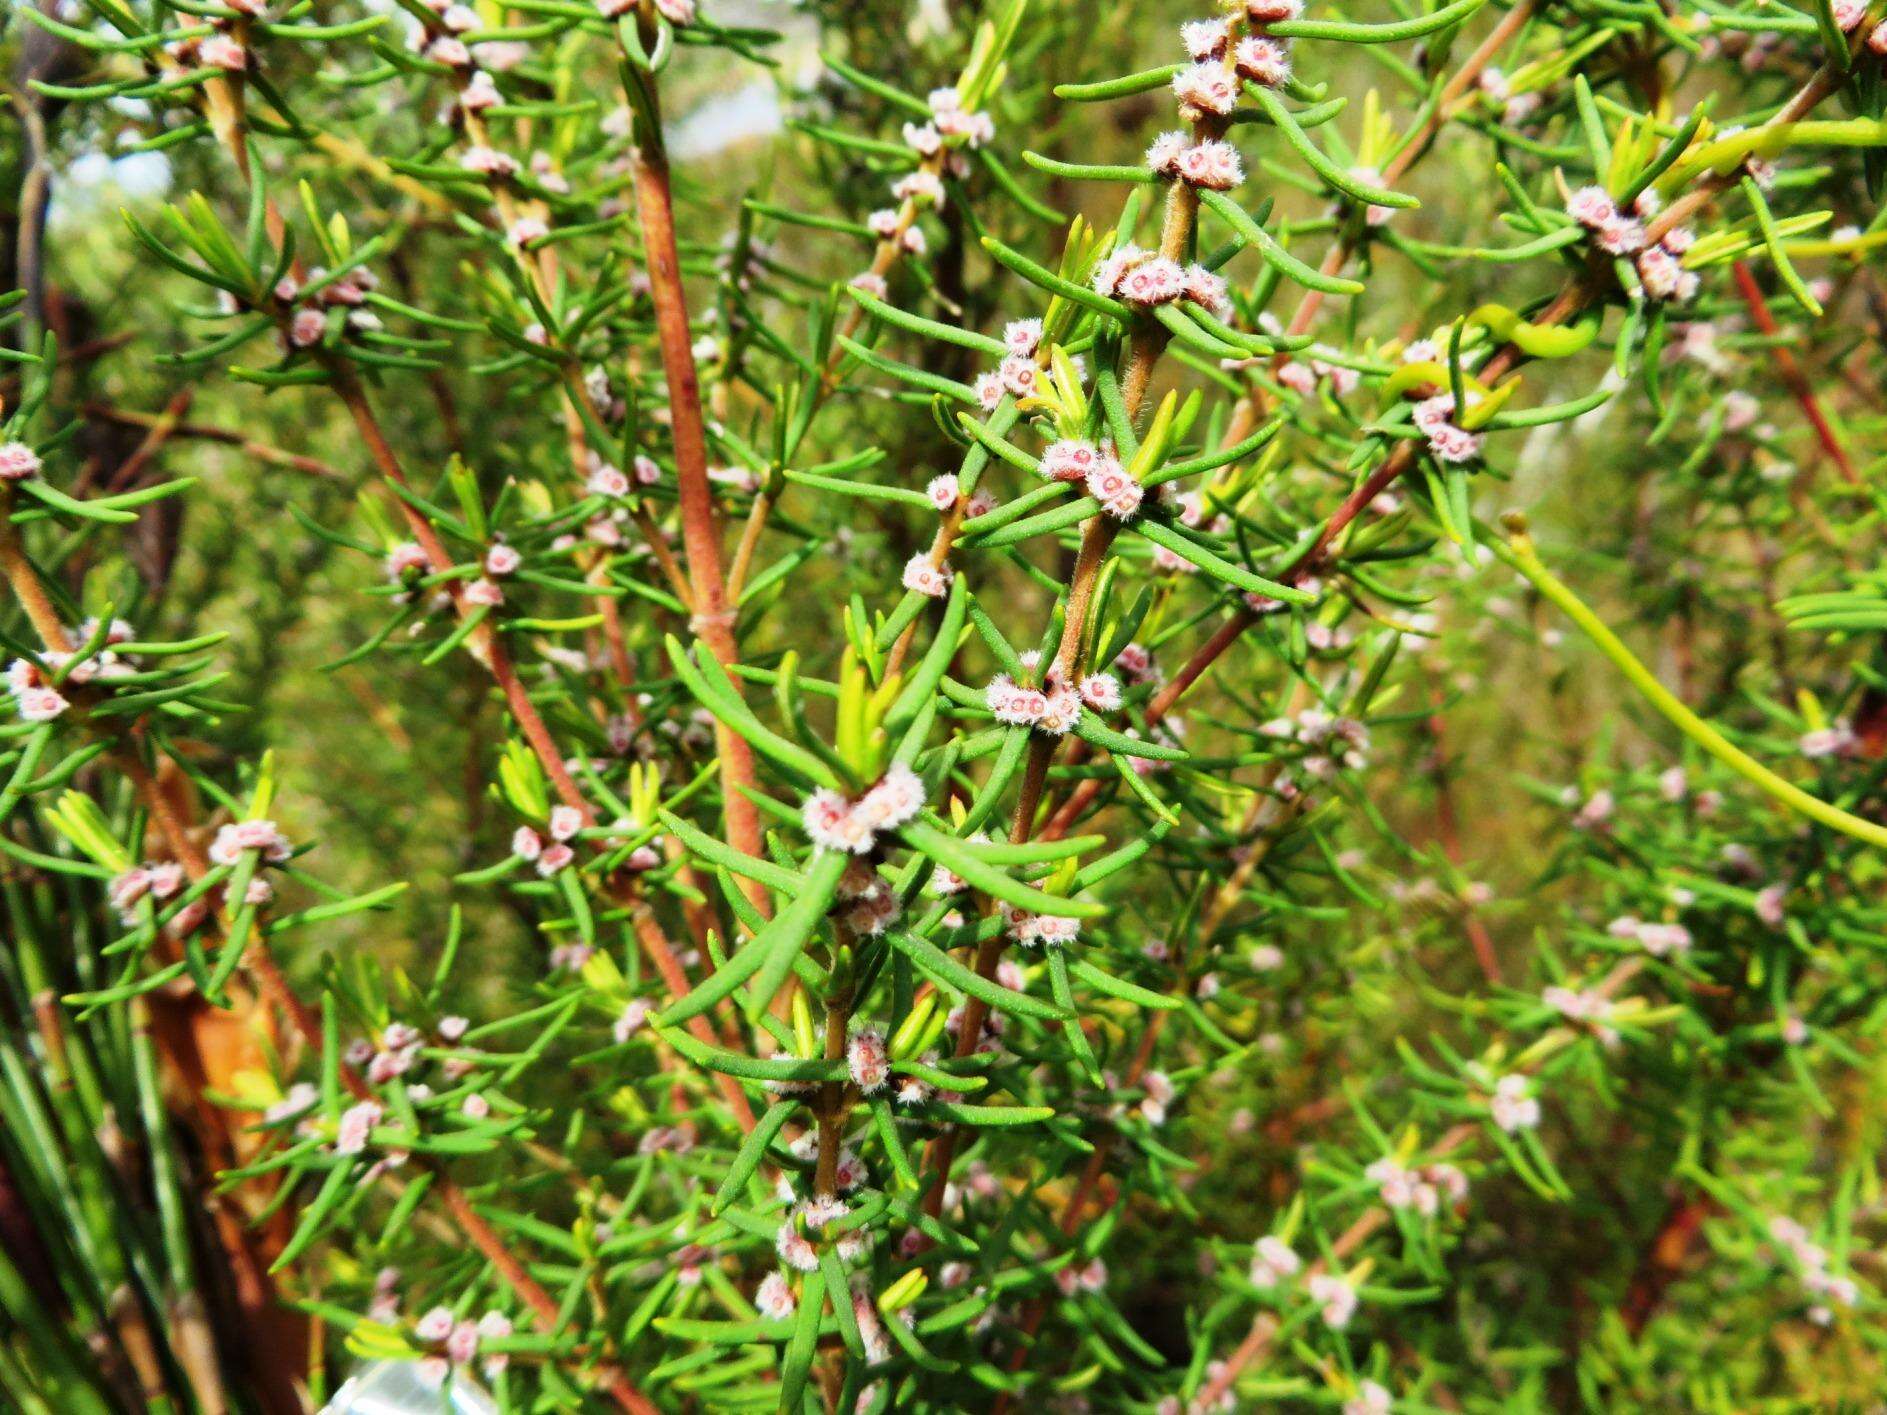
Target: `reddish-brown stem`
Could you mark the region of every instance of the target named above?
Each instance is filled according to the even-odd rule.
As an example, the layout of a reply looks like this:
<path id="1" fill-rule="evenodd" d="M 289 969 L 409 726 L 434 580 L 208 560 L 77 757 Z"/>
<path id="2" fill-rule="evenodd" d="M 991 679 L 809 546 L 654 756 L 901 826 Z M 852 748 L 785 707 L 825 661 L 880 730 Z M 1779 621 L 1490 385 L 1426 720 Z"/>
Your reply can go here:
<path id="1" fill-rule="evenodd" d="M 706 437 L 675 232 L 669 171 L 659 133 L 641 132 L 634 150 L 634 188 L 669 400 L 684 550 L 690 585 L 691 627 L 723 666 L 731 670 L 739 659 L 733 628 L 736 616 L 727 599 L 721 559 L 721 530 L 708 475 Z M 758 785 L 752 751 L 746 741 L 723 724 L 716 725 L 725 821 L 729 845 L 755 857 L 764 855 L 758 809 L 746 793 Z M 756 881 L 741 881 L 757 908 L 769 908 L 769 895 Z M 652 87 L 648 99 L 653 116 L 655 99 Z"/>
<path id="2" fill-rule="evenodd" d="M 1628 1333 L 1636 1339 L 1660 1306 L 1669 1287 L 1684 1272 L 1705 1222 L 1717 1211 L 1713 1199 L 1692 1192 L 1681 1191 L 1674 1195 L 1656 1231 L 1646 1243 L 1618 1311 Z"/>
<path id="3" fill-rule="evenodd" d="M 306 474 L 339 480 L 345 480 L 345 474 L 331 465 L 311 457 L 286 451 L 252 439 L 235 430 L 187 421 L 177 421 L 169 425 L 169 437 L 213 441 L 233 446 L 258 460 L 287 467 Z M 98 403 L 87 403 L 83 410 L 86 417 L 130 427 L 157 428 L 167 415 L 145 414 Z"/>
<path id="4" fill-rule="evenodd" d="M 1846 482 L 1859 486 L 1861 478 L 1844 446 L 1840 442 L 1804 372 L 1790 349 L 1780 342 L 1771 345 L 1767 351 L 1778 377 L 1789 391 L 1810 424 L 1820 445 Z M 1761 333 L 1773 340 L 1779 333 L 1779 329 L 1753 273 L 1745 261 L 1732 261 L 1732 271 L 1741 295 Z"/>
<path id="5" fill-rule="evenodd" d="M 532 1311 L 535 1324 L 544 1332 L 556 1331 L 562 1324 L 558 1303 L 532 1276 L 456 1184 L 441 1175 L 438 1182 L 442 1201 L 477 1249 Z M 643 1395 L 619 1369 L 609 1364 L 597 1368 L 598 1380 L 618 1406 L 637 1415 L 659 1415 L 658 1408 Z"/>

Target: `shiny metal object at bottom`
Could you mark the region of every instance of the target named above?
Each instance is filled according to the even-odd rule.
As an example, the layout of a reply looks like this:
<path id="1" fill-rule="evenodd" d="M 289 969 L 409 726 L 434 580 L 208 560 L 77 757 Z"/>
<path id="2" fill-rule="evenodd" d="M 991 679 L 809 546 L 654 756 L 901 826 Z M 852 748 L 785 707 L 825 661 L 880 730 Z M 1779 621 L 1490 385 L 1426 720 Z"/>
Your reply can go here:
<path id="1" fill-rule="evenodd" d="M 489 1393 L 469 1375 L 454 1369 L 442 1385 L 431 1385 L 421 1376 L 421 1362 L 406 1360 L 384 1360 L 370 1364 L 346 1381 L 319 1415 L 496 1415 L 498 1406 Z"/>

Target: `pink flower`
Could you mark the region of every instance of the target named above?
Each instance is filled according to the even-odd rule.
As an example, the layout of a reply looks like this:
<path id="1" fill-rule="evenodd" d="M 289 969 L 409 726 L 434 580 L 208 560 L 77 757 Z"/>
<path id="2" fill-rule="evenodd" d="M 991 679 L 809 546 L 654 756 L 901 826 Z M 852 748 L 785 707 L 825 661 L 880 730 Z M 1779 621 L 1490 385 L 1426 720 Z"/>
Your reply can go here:
<path id="1" fill-rule="evenodd" d="M 1089 472 L 1086 481 L 1087 490 L 1101 505 L 1103 510 L 1117 519 L 1125 520 L 1132 516 L 1140 507 L 1144 494 L 1141 484 L 1115 462 L 1099 466 Z"/>
<path id="2" fill-rule="evenodd" d="M 1106 673 L 1095 673 L 1083 678 L 1079 686 L 1079 692 L 1083 703 L 1097 711 L 1110 712 L 1118 710 L 1123 700 L 1121 687 L 1117 679 Z"/>
<path id="3" fill-rule="evenodd" d="M 571 847 L 561 842 L 545 847 L 536 862 L 536 869 L 540 876 L 548 878 L 556 874 L 571 864 L 575 858 L 575 853 Z"/>
<path id="4" fill-rule="evenodd" d="M 1220 63 L 1202 62 L 1177 72 L 1172 81 L 1172 87 L 1178 100 L 1181 117 L 1196 123 L 1204 114 L 1223 115 L 1231 113 L 1238 101 L 1238 84 L 1233 75 Z"/>
<path id="5" fill-rule="evenodd" d="M 864 1093 L 871 1094 L 883 1089 L 890 1076 L 890 1064 L 883 1037 L 876 1030 L 866 1029 L 854 1033 L 847 1045 L 848 1071 L 853 1083 Z"/>
<path id="6" fill-rule="evenodd" d="M 1847 33 L 1855 29 L 1865 17 L 1867 9 L 1867 0 L 1833 0 L 1832 8 L 1833 16 L 1838 27 L 1842 32 Z"/>
<path id="7" fill-rule="evenodd" d="M 522 563 L 522 555 L 513 547 L 504 543 L 498 543 L 488 549 L 484 562 L 484 569 L 488 575 L 505 576 L 515 573 Z"/>
<path id="8" fill-rule="evenodd" d="M 977 148 L 993 139 L 995 130 L 993 122 L 985 112 L 967 112 L 959 108 L 936 112 L 933 119 L 937 131 L 945 137 L 962 137 L 969 148 Z"/>
<path id="9" fill-rule="evenodd" d="M 417 542 L 408 541 L 396 544 L 387 554 L 385 562 L 385 572 L 388 579 L 396 583 L 402 581 L 410 572 L 423 571 L 429 563 L 425 552 Z"/>
<path id="10" fill-rule="evenodd" d="M 1785 920 L 1784 900 L 1787 892 L 1779 885 L 1770 885 L 1758 892 L 1754 899 L 1753 910 L 1759 920 L 1771 928 L 1781 928 Z"/>
<path id="11" fill-rule="evenodd" d="M 248 66 L 248 56 L 243 46 L 231 36 L 224 34 L 213 34 L 203 39 L 198 48 L 198 56 L 203 64 L 230 72 L 240 72 Z"/>
<path id="12" fill-rule="evenodd" d="M 819 1266 L 818 1255 L 812 1244 L 797 1228 L 794 1216 L 789 1216 L 780 1228 L 776 1236 L 776 1248 L 782 1260 L 789 1266 L 803 1272 L 814 1272 Z"/>
<path id="13" fill-rule="evenodd" d="M 1292 360 L 1285 363 L 1276 370 L 1275 377 L 1280 384 L 1304 397 L 1309 397 L 1314 393 L 1317 380 L 1316 373 L 1309 365 Z"/>
<path id="14" fill-rule="evenodd" d="M 1038 474 L 1047 480 L 1065 482 L 1083 481 L 1092 472 L 1109 460 L 1104 453 L 1091 442 L 1081 439 L 1062 439 L 1051 444 L 1043 453 L 1037 468 Z"/>
<path id="15" fill-rule="evenodd" d="M 504 603 L 504 595 L 502 590 L 493 580 L 481 578 L 468 584 L 463 591 L 463 598 L 466 604 L 477 607 L 495 607 Z"/>
<path id="16" fill-rule="evenodd" d="M 607 463 L 599 463 L 592 471 L 586 481 L 587 494 L 609 498 L 618 498 L 628 495 L 631 489 L 628 477 L 619 469 Z M 642 470 L 638 465 L 638 479 Z M 642 457 L 639 461 L 648 460 Z"/>
<path id="17" fill-rule="evenodd" d="M 18 481 L 37 476 L 41 470 L 41 460 L 31 447 L 20 441 L 0 442 L 0 481 Z"/>
<path id="18" fill-rule="evenodd" d="M 513 834 L 511 845 L 512 852 L 516 857 L 529 861 L 537 861 L 543 852 L 543 843 L 537 832 L 527 826 L 519 826 Z"/>
<path id="19" fill-rule="evenodd" d="M 1039 347 L 1043 331 L 1041 319 L 1025 319 L 1008 322 L 1004 327 L 1003 341 L 1011 356 L 1032 357 Z"/>
<path id="20" fill-rule="evenodd" d="M 1052 689 L 1047 693 L 1043 712 L 1039 715 L 1034 725 L 1041 730 L 1057 736 L 1063 735 L 1074 727 L 1078 721 L 1082 710 L 1082 701 L 1078 690 L 1068 686 L 1060 686 Z"/>
<path id="21" fill-rule="evenodd" d="M 1668 299 L 1675 293 L 1682 271 L 1676 258 L 1660 245 L 1643 251 L 1637 257 L 1636 265 L 1639 276 L 1646 293 L 1655 299 Z"/>
<path id="22" fill-rule="evenodd" d="M 1179 157 L 1189 146 L 1188 135 L 1182 131 L 1175 130 L 1160 133 L 1147 149 L 1145 159 L 1150 171 L 1159 175 L 1177 175 Z"/>
<path id="23" fill-rule="evenodd" d="M 362 1101 L 343 1112 L 338 1123 L 334 1146 L 336 1153 L 346 1155 L 360 1153 L 366 1146 L 372 1129 L 377 1125 L 383 1113 L 383 1108 L 375 1101 Z"/>
<path id="24" fill-rule="evenodd" d="M 487 1118 L 491 1112 L 490 1102 L 479 1093 L 472 1093 L 463 1100 L 461 1107 L 462 1113 L 469 1118 L 479 1120 Z"/>
<path id="25" fill-rule="evenodd" d="M 1592 794 L 1574 815 L 1572 823 L 1575 828 L 1591 830 L 1604 826 L 1612 818 L 1616 808 L 1615 798 L 1609 790 L 1601 789 Z"/>
<path id="26" fill-rule="evenodd" d="M 1277 88 L 1290 78 L 1291 66 L 1287 48 L 1278 41 L 1260 36 L 1247 36 L 1235 46 L 1234 57 L 1239 73 L 1266 88 Z"/>
<path id="27" fill-rule="evenodd" d="M 1598 227 L 1597 243 L 1601 249 L 1609 254 L 1620 255 L 1630 255 L 1642 250 L 1646 243 L 1644 224 L 1635 219 L 1622 216 L 1616 216 Z"/>
<path id="28" fill-rule="evenodd" d="M 1301 15 L 1303 7 L 1303 0 L 1246 0 L 1246 14 L 1254 23 L 1267 24 L 1291 20 Z"/>
<path id="29" fill-rule="evenodd" d="M 1018 355 L 1011 355 L 1003 359 L 998 369 L 998 375 L 1005 390 L 1019 398 L 1033 396 L 1037 391 L 1039 371 L 1032 358 Z"/>
<path id="30" fill-rule="evenodd" d="M 1645 951 L 1655 957 L 1662 957 L 1672 953 L 1682 953 L 1692 946 L 1692 936 L 1685 926 L 1675 923 L 1641 923 L 1636 928 L 1635 937 Z"/>
<path id="31" fill-rule="evenodd" d="M 1129 643 L 1117 654 L 1113 666 L 1121 670 L 1131 682 L 1140 683 L 1152 680 L 1157 674 L 1149 651 L 1143 646 L 1136 643 Z"/>
<path id="32" fill-rule="evenodd" d="M 1540 1102 L 1528 1094 L 1529 1088 L 1526 1078 L 1518 1073 L 1500 1077 L 1489 1103 L 1491 1115 L 1497 1126 L 1507 1133 L 1538 1126 L 1541 1116 Z"/>
<path id="33" fill-rule="evenodd" d="M 1177 175 L 1192 186 L 1222 191 L 1237 186 L 1243 179 L 1242 162 L 1236 150 L 1230 143 L 1215 140 L 1203 142 L 1190 146 L 1180 153 L 1175 163 Z"/>
<path id="34" fill-rule="evenodd" d="M 921 155 L 927 157 L 935 154 L 942 149 L 942 136 L 936 127 L 930 124 L 919 125 L 907 121 L 902 127 L 902 135 L 906 144 Z"/>
<path id="35" fill-rule="evenodd" d="M 1482 438 L 1459 427 L 1450 420 L 1456 408 L 1452 394 L 1439 394 L 1416 403 L 1412 417 L 1418 429 L 1426 434 L 1430 452 L 1441 460 L 1453 463 L 1471 460 L 1480 454 Z"/>
<path id="36" fill-rule="evenodd" d="M 906 174 L 891 185 L 891 195 L 900 200 L 910 200 L 942 207 L 945 201 L 945 191 L 940 176 L 927 169 L 919 168 Z"/>
<path id="37" fill-rule="evenodd" d="M 1222 277 L 1198 264 L 1188 265 L 1184 272 L 1184 296 L 1219 319 L 1226 319 L 1233 311 L 1226 283 Z"/>
<path id="38" fill-rule="evenodd" d="M 415 1325 L 415 1334 L 418 1339 L 427 1342 L 439 1342 L 448 1339 L 454 1327 L 455 1320 L 450 1310 L 444 1307 L 435 1307 L 422 1316 Z"/>
<path id="39" fill-rule="evenodd" d="M 583 827 L 584 821 L 583 813 L 576 808 L 568 805 L 559 805 L 551 810 L 548 820 L 548 828 L 553 838 L 558 841 L 567 841 L 574 837 Z"/>
<path id="40" fill-rule="evenodd" d="M 933 598 L 942 598 L 948 591 L 948 586 L 955 573 L 946 565 L 934 564 L 927 553 L 921 552 L 912 557 L 905 565 L 902 575 L 902 584 L 908 590 Z"/>
<path id="41" fill-rule="evenodd" d="M 537 216 L 525 216 L 520 218 L 511 225 L 506 234 L 508 244 L 521 248 L 531 242 L 542 238 L 549 234 L 550 229 L 546 221 Z"/>
<path id="42" fill-rule="evenodd" d="M 1355 370 L 1315 358 L 1311 366 L 1316 376 L 1328 383 L 1333 393 L 1340 397 L 1353 393 L 1360 383 L 1360 374 Z"/>
<path id="43" fill-rule="evenodd" d="M 659 14 L 671 24 L 678 27 L 690 25 L 695 22 L 697 13 L 696 0 L 655 0 L 655 8 Z"/>
<path id="44" fill-rule="evenodd" d="M 304 308 L 294 313 L 289 326 L 289 338 L 292 345 L 298 348 L 306 348 L 320 341 L 326 330 L 326 316 L 316 309 Z"/>
<path id="45" fill-rule="evenodd" d="M 1191 58 L 1200 61 L 1221 56 L 1229 39 L 1230 29 L 1228 20 L 1218 19 L 1190 21 L 1182 24 L 1180 32 L 1182 44 Z"/>
<path id="46" fill-rule="evenodd" d="M 67 699 L 52 687 L 32 687 L 16 693 L 16 706 L 22 720 L 33 722 L 43 722 L 53 720 L 65 712 L 70 705 Z"/>
<path id="47" fill-rule="evenodd" d="M 1031 726 L 1038 721 L 1047 710 L 1047 698 L 1042 692 L 1017 685 L 1007 674 L 998 674 L 986 687 L 985 702 L 998 721 L 1011 725 Z"/>
<path id="48" fill-rule="evenodd" d="M 1000 403 L 1006 392 L 999 374 L 993 372 L 987 372 L 978 376 L 973 386 L 973 390 L 979 404 L 986 411 L 995 409 Z"/>
<path id="49" fill-rule="evenodd" d="M 775 1272 L 767 1275 L 756 1290 L 754 1304 L 762 1316 L 771 1320 L 780 1321 L 791 1318 L 797 1310 L 797 1302 L 789 1284 L 782 1274 Z"/>
<path id="50" fill-rule="evenodd" d="M 1302 1267 L 1302 1259 L 1284 1240 L 1274 1235 L 1265 1235 L 1254 1242 L 1254 1257 L 1248 1277 L 1254 1286 L 1265 1289 L 1276 1287 L 1284 1279 L 1294 1276 Z"/>
<path id="51" fill-rule="evenodd" d="M 638 1033 L 646 1023 L 651 1011 L 647 1003 L 638 998 L 630 1001 L 612 1024 L 612 1037 L 618 1043 L 625 1043 Z"/>
<path id="52" fill-rule="evenodd" d="M 461 165 L 465 170 L 486 176 L 507 177 L 515 175 L 520 169 L 516 158 L 485 145 L 474 145 L 466 149 L 461 158 Z"/>
<path id="53" fill-rule="evenodd" d="M 1169 302 L 1179 297 L 1184 291 L 1185 284 L 1183 272 L 1176 262 L 1162 256 L 1155 256 L 1126 271 L 1120 278 L 1116 292 L 1122 298 L 1134 304 L 1151 305 Z"/>
<path id="54" fill-rule="evenodd" d="M 957 477 L 953 474 L 945 473 L 934 478 L 926 485 L 926 494 L 934 507 L 941 513 L 949 511 L 956 503 L 960 495 Z"/>
<path id="55" fill-rule="evenodd" d="M 1798 740 L 1798 749 L 1804 757 L 1811 759 L 1846 756 L 1853 751 L 1858 741 L 1850 726 L 1844 721 L 1837 721 L 1829 726 L 1805 733 Z"/>
<path id="56" fill-rule="evenodd" d="M 874 839 L 872 828 L 866 816 L 836 791 L 821 787 L 809 797 L 802 811 L 802 818 L 809 837 L 821 848 L 862 855 L 871 849 Z"/>
<path id="57" fill-rule="evenodd" d="M 279 863 L 286 860 L 292 852 L 290 844 L 270 820 L 255 819 L 236 822 L 220 828 L 208 851 L 210 859 L 217 864 L 234 865 L 244 851 L 258 851 L 270 862 Z"/>
<path id="58" fill-rule="evenodd" d="M 1111 297 L 1119 293 L 1121 282 L 1130 269 L 1148 258 L 1149 253 L 1130 243 L 1114 250 L 1095 264 L 1090 276 L 1091 287 L 1099 294 Z M 1183 145 L 1184 134 L 1178 135 Z M 1176 149 L 1174 155 L 1175 162 L 1178 154 Z M 1160 146 L 1156 140 L 1155 149 Z"/>
<path id="59" fill-rule="evenodd" d="M 150 890 L 151 878 L 149 870 L 141 866 L 134 866 L 113 878 L 108 888 L 108 898 L 113 908 L 123 916 Z"/>
<path id="60" fill-rule="evenodd" d="M 468 67 L 471 62 L 471 54 L 467 44 L 455 37 L 448 35 L 435 38 L 424 50 L 425 57 L 441 64 L 456 68 Z"/>
<path id="61" fill-rule="evenodd" d="M 1429 450 L 1441 461 L 1456 464 L 1471 461 L 1480 456 L 1483 443 L 1482 437 L 1452 425 L 1445 425 L 1430 433 L 1428 441 Z"/>
<path id="62" fill-rule="evenodd" d="M 922 779 L 907 765 L 898 763 L 891 766 L 884 775 L 860 800 L 852 809 L 855 813 L 862 812 L 865 825 L 872 830 L 894 829 L 916 816 L 924 804 L 925 791 Z"/>
<path id="63" fill-rule="evenodd" d="M 1618 219 L 1617 208 L 1611 197 L 1599 186 L 1585 186 L 1573 192 L 1566 204 L 1566 210 L 1580 225 L 1596 230 Z"/>
<path id="64" fill-rule="evenodd" d="M 503 103 L 503 96 L 498 90 L 490 74 L 482 69 L 474 72 L 459 96 L 460 107 L 467 112 L 482 112 Z"/>
<path id="65" fill-rule="evenodd" d="M 1307 1281 L 1306 1289 L 1311 1299 L 1320 1306 L 1322 1319 L 1332 1330 L 1340 1330 L 1347 1326 L 1354 1314 L 1358 1301 L 1355 1289 L 1342 1277 L 1328 1273 L 1313 1274 Z"/>
<path id="66" fill-rule="evenodd" d="M 503 1339 L 512 1336 L 514 1329 L 511 1319 L 501 1312 L 489 1310 L 479 1320 L 476 1327 L 477 1336 L 483 1340 Z M 509 1356 L 504 1353 L 495 1353 L 488 1356 L 483 1363 L 483 1369 L 488 1378 L 496 1378 L 507 1367 Z"/>

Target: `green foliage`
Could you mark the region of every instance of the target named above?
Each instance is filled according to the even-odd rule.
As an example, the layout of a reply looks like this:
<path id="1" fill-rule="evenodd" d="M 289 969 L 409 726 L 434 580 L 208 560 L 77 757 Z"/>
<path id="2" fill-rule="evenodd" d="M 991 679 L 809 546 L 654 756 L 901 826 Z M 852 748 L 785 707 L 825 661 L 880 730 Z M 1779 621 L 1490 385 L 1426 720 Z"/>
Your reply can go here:
<path id="1" fill-rule="evenodd" d="M 0 551 L 11 712 L 0 721 L 0 1390 L 21 1410 L 302 1410 L 367 1361 L 489 1387 L 502 1409 L 954 1410 L 1040 1401 L 1141 1410 L 1857 1409 L 1878 1388 L 1884 723 L 1877 378 L 1881 17 L 1856 4 L 1239 3 L 1110 12 L 1083 0 L 964 5 L 532 0 L 380 8 L 95 0 L 81 13 L 15 6 L 4 33 L 22 79 L 0 328 Z M 108 199 L 77 175 L 118 152 L 161 164 L 160 192 Z M 780 107 L 777 134 L 716 133 L 762 92 Z M 1462 818 L 1501 890 L 1471 879 Z"/>

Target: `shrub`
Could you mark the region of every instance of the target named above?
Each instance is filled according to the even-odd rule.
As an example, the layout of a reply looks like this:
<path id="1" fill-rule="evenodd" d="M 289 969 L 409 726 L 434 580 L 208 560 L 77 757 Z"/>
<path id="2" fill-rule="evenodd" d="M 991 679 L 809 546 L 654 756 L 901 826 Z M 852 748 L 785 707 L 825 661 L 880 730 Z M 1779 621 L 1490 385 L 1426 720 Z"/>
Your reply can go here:
<path id="1" fill-rule="evenodd" d="M 1592 0 L 1305 7 L 1271 0 L 1152 13 L 1012 0 L 953 26 L 931 5 L 805 4 L 785 37 L 695 0 L 525 0 L 315 8 L 253 0 L 91 0 L 11 14 L 21 91 L 0 495 L 11 718 L 0 728 L 8 1026 L 0 1037 L 0 1381 L 23 1409 L 302 1410 L 362 1362 L 409 1362 L 425 1389 L 483 1382 L 504 1409 L 1000 1409 L 1039 1398 L 1103 1409 L 1831 1408 L 1877 1390 L 1877 1110 L 1883 670 L 1869 341 L 1843 320 L 1875 321 L 1881 20 L 1862 0 L 1684 7 Z M 755 83 L 787 122 L 729 162 L 684 156 Z M 73 158 L 162 153 L 162 190 L 111 216 Z M 1461 808 L 1512 885 L 1471 879 Z"/>

